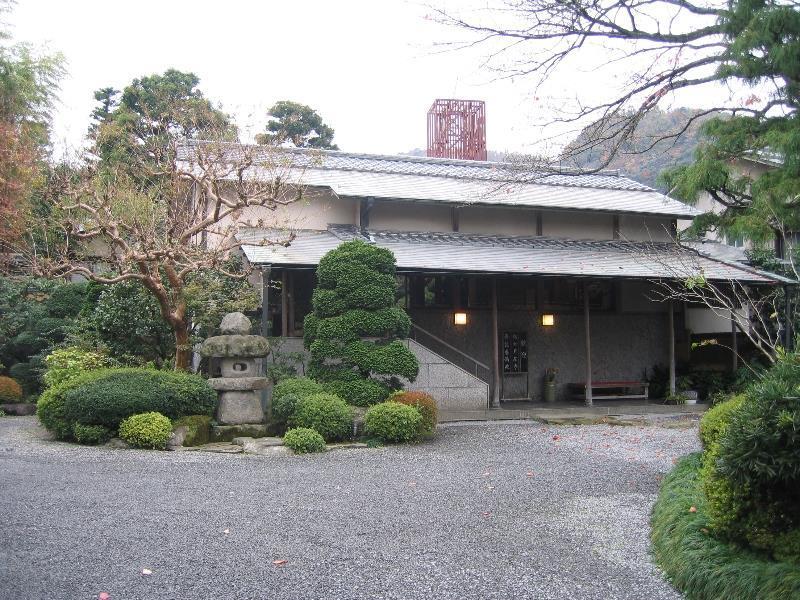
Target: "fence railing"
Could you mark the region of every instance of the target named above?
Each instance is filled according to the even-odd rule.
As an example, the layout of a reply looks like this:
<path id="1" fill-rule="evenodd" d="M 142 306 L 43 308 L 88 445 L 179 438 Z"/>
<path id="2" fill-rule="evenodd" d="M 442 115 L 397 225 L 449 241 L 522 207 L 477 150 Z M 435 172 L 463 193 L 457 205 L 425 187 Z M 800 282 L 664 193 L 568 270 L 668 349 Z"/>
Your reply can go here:
<path id="1" fill-rule="evenodd" d="M 491 368 L 484 363 L 478 360 L 437 336 L 431 332 L 417 325 L 412 323 L 411 329 L 410 338 L 433 351 L 462 369 L 472 374 L 483 382 L 491 384 Z"/>

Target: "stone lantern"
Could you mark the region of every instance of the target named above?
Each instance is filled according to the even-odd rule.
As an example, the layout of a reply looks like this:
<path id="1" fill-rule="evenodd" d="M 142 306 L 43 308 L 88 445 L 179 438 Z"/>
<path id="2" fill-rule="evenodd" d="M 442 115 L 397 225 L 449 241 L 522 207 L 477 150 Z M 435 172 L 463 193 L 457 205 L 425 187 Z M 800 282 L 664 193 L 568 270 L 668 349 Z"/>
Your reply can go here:
<path id="1" fill-rule="evenodd" d="M 269 380 L 265 377 L 259 376 L 256 358 L 266 357 L 270 350 L 268 340 L 262 336 L 250 335 L 251 323 L 245 315 L 239 312 L 226 314 L 220 325 L 222 335 L 209 338 L 202 343 L 199 353 L 204 357 L 221 359 L 221 377 L 208 379 L 209 385 L 219 393 L 219 400 L 216 419 L 220 425 L 243 425 L 264 423 L 265 417 L 262 407 L 260 390 L 266 388 Z"/>

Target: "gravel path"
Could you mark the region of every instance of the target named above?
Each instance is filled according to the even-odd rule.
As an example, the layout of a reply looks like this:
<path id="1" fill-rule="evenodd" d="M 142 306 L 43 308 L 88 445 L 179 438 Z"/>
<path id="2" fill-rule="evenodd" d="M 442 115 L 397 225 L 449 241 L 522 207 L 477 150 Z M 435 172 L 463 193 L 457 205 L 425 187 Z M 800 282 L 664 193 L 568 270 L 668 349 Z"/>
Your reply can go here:
<path id="1" fill-rule="evenodd" d="M 649 557 L 648 518 L 660 479 L 677 457 L 698 448 L 696 429 L 597 426 L 553 427 L 530 422 L 463 424 L 442 426 L 435 440 L 422 445 L 339 451 L 307 457 L 271 457 L 85 448 L 45 440 L 33 417 L 0 418 L 0 598 L 91 599 L 106 591 L 112 600 L 199 599 L 423 599 L 675 599 L 681 597 L 660 577 Z"/>

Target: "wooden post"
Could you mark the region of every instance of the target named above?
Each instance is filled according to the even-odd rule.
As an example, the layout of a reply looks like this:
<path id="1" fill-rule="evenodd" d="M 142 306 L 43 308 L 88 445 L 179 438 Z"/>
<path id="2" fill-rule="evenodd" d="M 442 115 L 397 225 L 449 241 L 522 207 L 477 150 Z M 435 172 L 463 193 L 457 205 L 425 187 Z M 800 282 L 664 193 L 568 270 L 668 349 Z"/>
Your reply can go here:
<path id="1" fill-rule="evenodd" d="M 590 325 L 589 296 L 589 291 L 587 281 L 583 285 L 584 307 L 585 345 L 586 370 L 585 375 L 585 404 L 591 407 L 593 403 L 592 392 L 592 377 L 591 354 Z"/>
<path id="2" fill-rule="evenodd" d="M 670 395 L 674 395 L 676 392 L 676 370 L 675 347 L 674 313 L 673 303 L 670 299 L 668 306 L 668 316 L 669 364 L 669 391 Z"/>
<path id="3" fill-rule="evenodd" d="M 732 341 L 731 345 L 732 355 L 732 369 L 735 374 L 738 368 L 738 342 L 736 314 L 732 309 L 730 312 L 731 320 L 731 329 Z"/>
<path id="4" fill-rule="evenodd" d="M 287 274 L 287 289 L 288 311 L 288 332 L 293 334 L 296 328 L 295 319 L 295 310 L 294 287 L 295 272 L 289 271 Z"/>
<path id="5" fill-rule="evenodd" d="M 493 338 L 492 345 L 493 352 L 492 357 L 493 381 L 491 406 L 498 409 L 500 405 L 500 358 L 498 320 L 498 311 L 497 292 L 496 277 L 493 277 L 491 288 L 492 310 L 492 327 L 491 329 Z"/>
<path id="6" fill-rule="evenodd" d="M 288 337 L 288 276 L 287 271 L 283 268 L 281 278 L 281 323 L 282 327 L 281 332 L 282 337 Z"/>
<path id="7" fill-rule="evenodd" d="M 269 337 L 270 333 L 269 322 L 269 282 L 271 271 L 271 266 L 266 266 L 261 269 L 262 283 L 262 302 L 261 325 L 261 335 L 264 337 Z"/>

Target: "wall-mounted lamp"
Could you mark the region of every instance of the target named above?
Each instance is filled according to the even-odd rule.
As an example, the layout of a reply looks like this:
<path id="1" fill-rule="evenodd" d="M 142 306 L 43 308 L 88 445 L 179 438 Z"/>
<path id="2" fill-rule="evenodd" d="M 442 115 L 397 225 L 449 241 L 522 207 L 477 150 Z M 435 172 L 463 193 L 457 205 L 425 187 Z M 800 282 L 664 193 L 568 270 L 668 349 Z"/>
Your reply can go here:
<path id="1" fill-rule="evenodd" d="M 555 319 L 553 314 L 542 314 L 541 317 L 541 322 L 542 326 L 554 326 L 555 322 Z"/>
<path id="2" fill-rule="evenodd" d="M 467 312 L 454 312 L 454 325 L 467 325 Z"/>

